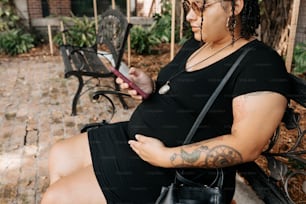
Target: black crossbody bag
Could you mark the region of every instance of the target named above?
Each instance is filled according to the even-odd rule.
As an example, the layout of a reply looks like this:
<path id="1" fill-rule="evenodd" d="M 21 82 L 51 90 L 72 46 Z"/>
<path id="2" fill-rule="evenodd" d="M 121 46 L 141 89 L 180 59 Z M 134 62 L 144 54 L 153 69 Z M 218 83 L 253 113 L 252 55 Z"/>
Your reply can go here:
<path id="1" fill-rule="evenodd" d="M 225 204 L 224 197 L 222 190 L 224 175 L 222 169 L 216 169 L 217 175 L 213 183 L 209 186 L 197 183 L 184 177 L 178 169 L 176 172 L 175 179 L 170 185 L 166 187 L 162 187 L 160 195 L 154 204 Z M 189 132 L 183 144 L 184 145 L 189 144 L 196 131 L 210 108 L 221 91 L 238 66 L 246 55 L 252 48 L 247 48 L 238 58 L 229 70 L 207 102 L 204 106 L 202 110 L 196 120 Z M 212 186 L 216 184 L 216 188 Z"/>

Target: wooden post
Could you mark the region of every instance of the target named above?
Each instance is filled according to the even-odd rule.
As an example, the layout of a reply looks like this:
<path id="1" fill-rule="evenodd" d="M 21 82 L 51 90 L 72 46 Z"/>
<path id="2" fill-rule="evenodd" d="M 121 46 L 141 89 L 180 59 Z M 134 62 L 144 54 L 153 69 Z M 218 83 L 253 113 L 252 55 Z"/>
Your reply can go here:
<path id="1" fill-rule="evenodd" d="M 96 0 L 93 0 L 94 14 L 95 23 L 96 35 L 98 32 L 98 21 L 97 8 L 97 4 Z"/>
<path id="2" fill-rule="evenodd" d="M 180 9 L 180 41 L 183 37 L 183 24 L 185 19 L 183 6 L 181 4 Z"/>
<path id="3" fill-rule="evenodd" d="M 174 57 L 174 53 L 175 37 L 175 9 L 176 1 L 174 0 L 172 0 L 172 12 L 171 16 L 172 14 L 171 27 L 171 41 L 170 56 L 170 62 Z"/>
<path id="4" fill-rule="evenodd" d="M 161 13 L 161 2 L 160 1 L 162 0 L 155 0 L 155 5 L 156 9 L 155 7 L 155 12 L 159 14 Z"/>
<path id="5" fill-rule="evenodd" d="M 64 26 L 63 21 L 60 21 L 60 29 L 62 33 L 62 36 L 63 44 L 66 45 L 66 40 L 64 30 Z"/>
<path id="6" fill-rule="evenodd" d="M 131 62 L 131 48 L 130 35 L 128 35 L 127 45 L 128 49 L 128 66 L 129 68 L 131 64 L 130 60 Z M 131 11 L 129 10 L 131 10 L 130 6 L 131 4 L 130 0 L 127 0 L 127 20 L 129 24 L 130 22 L 130 15 Z"/>
<path id="7" fill-rule="evenodd" d="M 155 0 L 152 0 L 151 3 L 149 11 L 148 17 L 152 17 L 155 12 L 153 12 L 153 8 L 155 3 Z"/>
<path id="8" fill-rule="evenodd" d="M 115 9 L 116 5 L 115 7 L 115 0 L 112 0 L 112 9 Z"/>
<path id="9" fill-rule="evenodd" d="M 51 26 L 52 25 L 48 24 L 48 34 L 49 38 L 50 52 L 53 57 L 54 52 L 53 54 L 53 49 L 52 34 Z"/>
<path id="10" fill-rule="evenodd" d="M 294 0 L 293 3 L 292 13 L 290 25 L 289 41 L 288 44 L 286 58 L 286 67 L 288 72 L 289 72 L 293 71 L 291 69 L 292 65 L 293 55 L 295 43 L 296 32 L 298 20 L 300 3 L 300 0 Z"/>

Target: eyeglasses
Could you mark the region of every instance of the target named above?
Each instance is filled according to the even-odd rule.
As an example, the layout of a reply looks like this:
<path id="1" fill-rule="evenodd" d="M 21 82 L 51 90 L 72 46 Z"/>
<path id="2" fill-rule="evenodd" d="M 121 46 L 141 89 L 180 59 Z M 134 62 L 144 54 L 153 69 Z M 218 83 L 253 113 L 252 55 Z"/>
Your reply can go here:
<path id="1" fill-rule="evenodd" d="M 217 0 L 211 1 L 206 3 L 206 0 L 183 0 L 182 4 L 183 6 L 183 8 L 186 14 L 190 12 L 191 8 L 194 11 L 196 15 L 200 16 L 204 10 L 206 8 L 211 5 L 223 1 L 221 0 Z"/>

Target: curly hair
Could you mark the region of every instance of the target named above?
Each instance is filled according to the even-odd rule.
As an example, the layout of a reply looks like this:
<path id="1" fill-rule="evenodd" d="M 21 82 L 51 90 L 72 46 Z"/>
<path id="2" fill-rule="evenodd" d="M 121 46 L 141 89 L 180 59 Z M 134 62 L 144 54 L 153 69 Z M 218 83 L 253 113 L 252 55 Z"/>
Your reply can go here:
<path id="1" fill-rule="evenodd" d="M 256 30 L 258 27 L 260 23 L 260 12 L 258 0 L 244 0 L 244 6 L 239 16 L 241 24 L 241 27 L 240 36 L 246 39 L 248 39 L 253 36 L 257 36 Z M 234 44 L 235 40 L 234 31 L 235 30 L 237 19 L 235 15 L 235 0 L 222 0 L 225 1 L 231 1 L 232 12 L 232 16 L 229 18 L 228 25 L 227 25 L 232 35 L 232 40 Z M 201 9 L 202 10 L 201 15 L 201 27 L 202 27 L 204 19 L 203 17 L 203 13 L 205 9 L 205 0 L 203 0 L 203 5 Z M 202 38 L 202 32 L 201 34 L 201 40 Z"/>
<path id="2" fill-rule="evenodd" d="M 258 0 L 244 0 L 244 6 L 239 16 L 240 17 L 241 25 L 241 31 L 240 36 L 246 39 L 248 39 L 253 36 L 257 36 L 256 30 L 258 27 L 260 23 L 260 11 L 259 7 Z M 235 0 L 232 0 L 232 13 L 233 11 L 232 18 L 234 18 L 235 17 L 234 12 L 235 6 L 234 8 Z M 233 26 L 233 23 L 237 23 L 234 21 L 230 21 L 230 24 L 232 24 L 232 25 L 229 25 L 230 29 Z"/>

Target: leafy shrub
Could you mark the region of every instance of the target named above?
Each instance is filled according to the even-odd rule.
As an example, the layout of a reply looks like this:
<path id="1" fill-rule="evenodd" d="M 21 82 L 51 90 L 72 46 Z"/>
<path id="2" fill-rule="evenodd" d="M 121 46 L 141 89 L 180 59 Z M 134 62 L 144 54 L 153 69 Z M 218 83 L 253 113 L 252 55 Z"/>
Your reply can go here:
<path id="1" fill-rule="evenodd" d="M 11 55 L 15 55 L 27 52 L 32 48 L 34 47 L 34 39 L 30 34 L 26 33 L 19 29 L 14 29 L 3 32 L 0 33 L 0 52 L 2 52 Z"/>
<path id="2" fill-rule="evenodd" d="M 170 42 L 171 38 L 171 26 L 172 20 L 171 13 L 172 5 L 170 0 L 162 0 L 162 11 L 160 16 L 160 14 L 156 14 L 153 16 L 154 20 L 154 24 L 153 24 L 151 29 L 154 33 L 156 37 L 160 39 L 162 42 L 166 42 L 166 43 Z"/>
<path id="3" fill-rule="evenodd" d="M 137 25 L 133 27 L 132 28 L 130 32 L 131 40 L 131 48 L 135 50 L 136 53 L 141 54 L 150 54 L 152 50 L 151 51 L 151 47 L 159 43 L 160 43 L 160 41 L 154 34 L 151 30 L 150 28 L 145 28 L 141 26 L 137 26 Z"/>
<path id="4" fill-rule="evenodd" d="M 17 22 L 20 20 L 19 16 L 16 15 L 14 9 L 13 2 L 8 0 L 0 0 L 0 32 L 3 31 L 5 31 L 16 27 Z"/>
<path id="5" fill-rule="evenodd" d="M 36 40 L 35 35 L 30 34 L 20 21 L 20 17 L 16 13 L 16 9 L 14 5 L 14 0 L 0 0 L 0 53 L 3 53 L 11 55 L 15 55 L 27 52 L 33 47 Z"/>
<path id="6" fill-rule="evenodd" d="M 162 42 L 169 43 L 171 39 L 171 16 L 169 15 L 163 15 L 155 14 L 154 17 L 154 24 L 152 25 L 151 32 L 153 32 L 156 37 Z"/>
<path id="7" fill-rule="evenodd" d="M 64 32 L 66 40 L 66 43 L 74 46 L 83 47 L 90 47 L 96 44 L 96 39 L 95 22 L 84 15 L 82 18 L 74 16 L 72 17 L 64 17 L 62 18 L 65 28 L 66 28 Z M 62 36 L 62 32 L 58 32 L 54 37 L 53 40 L 56 45 L 60 45 L 64 44 L 63 41 Z"/>
<path id="8" fill-rule="evenodd" d="M 302 73 L 306 72 L 306 43 L 299 43 L 295 46 L 294 53 L 294 72 L 297 73 Z"/>
<path id="9" fill-rule="evenodd" d="M 172 21 L 171 12 L 172 5 L 170 0 L 162 0 L 162 10 L 161 14 L 155 14 L 153 17 L 155 22 L 148 28 L 143 28 L 139 26 L 136 26 L 131 29 L 131 47 L 139 54 L 148 54 L 152 52 L 151 47 L 157 44 L 162 43 L 169 43 L 171 40 L 171 25 Z M 189 26 L 186 34 L 182 40 L 182 44 L 187 39 L 193 35 Z M 175 41 L 178 42 L 179 40 L 179 29 L 174 29 L 176 30 L 175 37 Z"/>
<path id="10" fill-rule="evenodd" d="M 152 51 L 151 47 L 158 44 L 163 42 L 166 43 L 170 42 L 171 38 L 171 2 L 168 0 L 162 0 L 162 15 L 158 14 L 153 15 L 154 21 L 154 22 L 150 27 L 146 28 L 139 26 L 134 26 L 131 30 L 130 37 L 131 35 L 131 48 L 135 50 L 137 54 L 150 54 Z"/>

